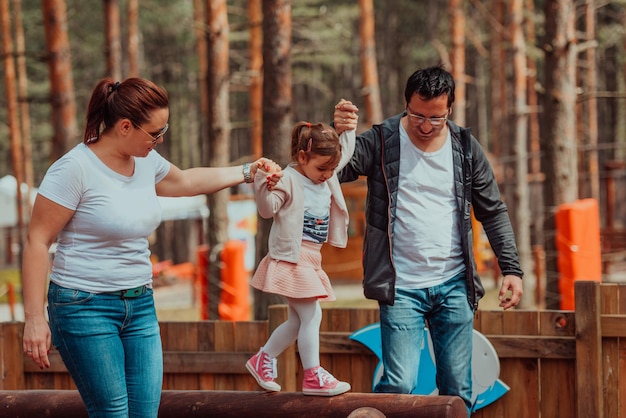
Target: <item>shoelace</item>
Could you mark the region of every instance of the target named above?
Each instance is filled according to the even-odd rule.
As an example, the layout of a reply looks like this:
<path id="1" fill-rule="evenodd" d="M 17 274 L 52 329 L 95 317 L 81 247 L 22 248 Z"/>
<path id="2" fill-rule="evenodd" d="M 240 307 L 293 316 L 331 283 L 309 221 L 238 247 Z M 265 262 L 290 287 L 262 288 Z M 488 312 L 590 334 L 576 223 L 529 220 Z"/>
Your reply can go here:
<path id="1" fill-rule="evenodd" d="M 319 383 L 320 387 L 324 387 L 325 383 L 331 384 L 337 380 L 336 378 L 323 368 L 319 367 L 317 370 L 317 376 L 319 380 Z"/>
<path id="2" fill-rule="evenodd" d="M 262 365 L 262 372 L 264 377 L 268 379 L 273 379 L 277 377 L 276 362 L 276 358 L 271 358 L 264 352 L 261 359 Z"/>

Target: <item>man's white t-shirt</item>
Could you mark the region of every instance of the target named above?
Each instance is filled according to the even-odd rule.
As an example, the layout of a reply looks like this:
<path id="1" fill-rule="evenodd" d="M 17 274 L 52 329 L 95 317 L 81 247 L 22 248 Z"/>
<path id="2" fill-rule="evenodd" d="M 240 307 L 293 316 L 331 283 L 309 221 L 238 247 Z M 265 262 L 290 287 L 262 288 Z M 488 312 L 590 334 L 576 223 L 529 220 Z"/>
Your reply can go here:
<path id="1" fill-rule="evenodd" d="M 39 194 L 67 208 L 76 212 L 59 235 L 50 279 L 60 286 L 96 293 L 121 290 L 151 283 L 152 275 L 149 246 L 147 238 L 161 222 L 161 210 L 154 186 L 166 176 L 171 164 L 154 150 L 144 158 L 135 158 L 135 168 L 132 176 L 124 176 L 110 169 L 85 144 L 79 144 L 58 160 L 49 168 L 39 188 Z"/>
<path id="2" fill-rule="evenodd" d="M 411 142 L 404 128 L 400 124 L 400 168 L 397 200 L 396 217 L 393 234 L 393 260 L 397 271 L 396 288 L 418 289 L 431 287 L 441 284 L 464 270 L 458 215 L 455 193 L 451 139 L 449 131 L 444 147 L 436 151 L 428 153 L 420 150 Z"/>

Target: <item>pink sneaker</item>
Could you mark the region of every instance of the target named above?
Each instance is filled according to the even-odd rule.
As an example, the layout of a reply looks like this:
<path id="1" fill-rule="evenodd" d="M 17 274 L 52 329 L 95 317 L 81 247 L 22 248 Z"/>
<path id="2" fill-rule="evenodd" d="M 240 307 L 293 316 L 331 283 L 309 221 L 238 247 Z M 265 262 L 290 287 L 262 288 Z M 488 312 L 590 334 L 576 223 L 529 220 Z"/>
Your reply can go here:
<path id="1" fill-rule="evenodd" d="M 350 390 L 351 388 L 350 383 L 339 381 L 321 366 L 318 366 L 304 371 L 304 377 L 302 389 L 304 395 L 331 396 L 342 394 Z"/>
<path id="2" fill-rule="evenodd" d="M 258 353 L 256 354 L 246 362 L 246 367 L 262 388 L 268 391 L 280 391 L 282 387 L 273 380 L 276 378 L 276 358 L 270 358 L 268 354 L 264 352 L 262 346 Z"/>

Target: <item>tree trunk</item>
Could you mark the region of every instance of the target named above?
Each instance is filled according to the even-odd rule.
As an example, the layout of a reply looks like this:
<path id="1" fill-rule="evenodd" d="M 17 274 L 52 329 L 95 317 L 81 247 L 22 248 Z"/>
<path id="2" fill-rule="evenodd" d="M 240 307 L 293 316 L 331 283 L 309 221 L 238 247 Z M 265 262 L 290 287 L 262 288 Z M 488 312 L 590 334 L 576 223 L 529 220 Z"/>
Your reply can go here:
<path id="1" fill-rule="evenodd" d="M 454 112 L 452 116 L 457 124 L 464 127 L 466 123 L 466 90 L 465 67 L 465 18 L 463 10 L 463 0 L 449 0 L 449 12 L 450 20 L 452 49 L 451 54 L 452 74 L 455 81 L 455 95 Z"/>
<path id="2" fill-rule="evenodd" d="M 10 141 L 11 157 L 13 172 L 16 181 L 16 204 L 20 251 L 20 256 L 24 241 L 24 225 L 23 210 L 24 206 L 21 186 L 23 182 L 23 160 L 17 96 L 16 83 L 15 63 L 13 45 L 13 38 L 11 32 L 11 24 L 9 0 L 0 0 L 0 22 L 2 34 L 2 41 L 3 67 L 5 79 L 7 113 Z"/>
<path id="3" fill-rule="evenodd" d="M 208 166 L 227 166 L 230 162 L 230 150 L 229 143 L 231 130 L 229 116 L 229 30 L 226 0 L 207 0 L 206 7 L 209 37 L 208 72 L 209 122 L 209 143 Z M 230 190 L 226 189 L 208 195 L 208 200 L 210 213 L 208 221 L 208 231 L 207 240 L 213 256 L 209 268 L 209 286 L 210 295 L 215 297 L 214 301 L 219 301 L 220 287 L 220 274 L 221 270 L 217 256 L 228 237 L 228 215 L 227 210 L 230 197 Z M 209 300 L 209 319 L 218 319 L 218 304 Z"/>
<path id="4" fill-rule="evenodd" d="M 127 10 L 128 28 L 128 77 L 138 77 L 140 73 L 139 64 L 139 29 L 138 25 L 139 11 L 138 13 L 139 5 L 139 0 L 128 0 Z"/>
<path id="5" fill-rule="evenodd" d="M 506 59 L 503 45 L 506 41 L 502 23 L 504 20 L 504 4 L 503 0 L 492 0 L 493 4 L 492 8 L 495 22 L 490 26 L 490 56 L 491 92 L 492 113 L 491 114 L 491 140 L 489 149 L 497 160 L 504 155 L 501 144 L 506 136 L 506 116 L 507 112 L 506 93 L 507 93 L 505 71 L 501 70 L 506 66 Z M 500 182 L 504 181 L 504 176 L 501 175 Z"/>
<path id="6" fill-rule="evenodd" d="M 30 115 L 28 101 L 28 80 L 25 55 L 25 41 L 22 21 L 21 4 L 21 0 L 13 0 L 13 11 L 15 26 L 16 52 L 19 112 L 21 123 L 21 136 L 23 171 L 23 178 L 29 190 L 33 188 L 34 176 L 32 160 L 32 151 L 30 121 Z M 30 204 L 29 192 L 23 199 L 28 213 L 30 213 Z"/>
<path id="7" fill-rule="evenodd" d="M 262 146 L 263 90 L 263 78 L 262 74 L 263 68 L 263 35 L 262 22 L 263 18 L 262 7 L 262 0 L 248 0 L 248 15 L 250 27 L 249 44 L 249 50 L 250 56 L 249 65 L 250 69 L 249 100 L 249 111 L 251 124 L 250 137 L 254 158 L 260 158 L 263 152 Z"/>
<path id="8" fill-rule="evenodd" d="M 577 149 L 575 112 L 576 100 L 576 64 L 575 5 L 573 0 L 546 0 L 544 6 L 545 18 L 545 96 L 543 125 L 546 131 L 542 133 L 542 165 L 545 172 L 544 194 L 545 214 L 544 222 L 546 265 L 546 309 L 560 309 L 560 298 L 558 288 L 559 275 L 557 261 L 555 215 L 558 206 L 565 203 L 571 203 L 577 199 Z"/>
<path id="9" fill-rule="evenodd" d="M 291 0 L 264 0 L 263 6 L 263 154 L 283 166 L 289 162 L 290 138 L 293 123 L 292 96 L 291 41 L 292 22 L 291 17 Z M 277 296 L 255 291 L 254 315 L 257 320 L 267 319 L 268 314 L 267 310 L 270 305 L 276 303 L 280 303 L 284 300 Z M 259 218 L 256 244 L 257 264 L 268 252 L 268 239 L 271 221 Z"/>
<path id="10" fill-rule="evenodd" d="M 515 143 L 514 147 L 515 161 L 515 195 L 514 204 L 516 208 L 514 222 L 518 250 L 522 269 L 525 273 L 525 287 L 529 290 L 534 289 L 536 281 L 532 271 L 532 256 L 530 238 L 530 214 L 528 172 L 528 108 L 526 99 L 527 85 L 526 46 L 522 27 L 523 15 L 523 0 L 511 0 L 510 31 L 512 37 L 514 82 L 515 124 Z M 527 292 L 521 303 L 521 308 L 530 308 L 536 305 L 533 299 L 534 292 Z"/>
<path id="11" fill-rule="evenodd" d="M 120 15 L 118 0 L 104 0 L 105 28 L 105 46 L 107 69 L 107 75 L 117 81 L 122 79 L 121 62 Z"/>
<path id="12" fill-rule="evenodd" d="M 54 136 L 52 142 L 50 159 L 54 161 L 60 157 L 72 147 L 77 136 L 76 109 L 71 62 L 71 55 L 67 29 L 67 14 L 65 0 L 42 0 L 50 77 L 50 81 L 52 113 L 52 122 L 54 130 Z"/>
<path id="13" fill-rule="evenodd" d="M 599 166 L 598 155 L 598 114 L 596 94 L 598 88 L 596 68 L 596 45 L 588 45 L 585 51 L 586 69 L 584 76 L 584 89 L 588 94 L 589 98 L 584 104 L 586 108 L 585 116 L 583 119 L 587 122 L 586 131 L 586 147 L 588 150 L 586 157 L 586 168 L 588 172 L 589 180 L 588 197 L 595 199 L 599 202 L 600 196 Z M 595 42 L 595 5 L 593 0 L 585 0 L 585 30 L 587 42 Z"/>
<path id="14" fill-rule="evenodd" d="M 360 16 L 361 63 L 363 82 L 363 88 L 365 99 L 365 127 L 382 122 L 383 116 L 377 65 L 375 41 L 375 30 L 374 7 L 373 0 L 359 0 Z"/>
<path id="15" fill-rule="evenodd" d="M 538 97 L 536 89 L 537 81 L 537 65 L 534 57 L 527 55 L 527 93 L 529 113 L 528 117 L 529 143 L 530 154 L 529 165 L 530 202 L 535 202 L 531 206 L 531 245 L 535 254 L 543 254 L 543 198 L 542 193 L 543 175 L 541 171 L 540 152 L 540 133 Z M 535 261 L 534 269 L 535 275 L 535 306 L 543 306 L 545 291 L 545 279 L 543 275 L 545 268 L 543 257 L 534 257 Z M 533 46 L 536 41 L 534 20 L 526 17 L 525 24 L 527 43 Z M 534 16 L 534 0 L 525 0 L 527 16 Z"/>
<path id="16" fill-rule="evenodd" d="M 205 0 L 194 0 L 193 6 L 194 8 L 194 24 L 196 40 L 196 47 L 198 59 L 198 78 L 200 99 L 199 142 L 202 156 L 208 156 L 203 161 L 204 165 L 208 163 L 209 130 L 208 126 L 209 114 L 209 100 L 208 77 L 208 48 L 207 43 L 208 35 L 207 19 L 204 4 Z"/>

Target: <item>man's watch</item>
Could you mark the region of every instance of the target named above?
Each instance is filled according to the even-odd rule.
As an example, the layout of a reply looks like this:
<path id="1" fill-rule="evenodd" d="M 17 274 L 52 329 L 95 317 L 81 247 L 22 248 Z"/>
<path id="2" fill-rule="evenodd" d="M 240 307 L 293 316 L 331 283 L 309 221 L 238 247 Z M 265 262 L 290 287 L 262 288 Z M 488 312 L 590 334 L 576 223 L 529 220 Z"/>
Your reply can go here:
<path id="1" fill-rule="evenodd" d="M 244 177 L 245 183 L 252 183 L 253 181 L 250 168 L 250 163 L 244 163 L 243 166 L 242 172 Z"/>

